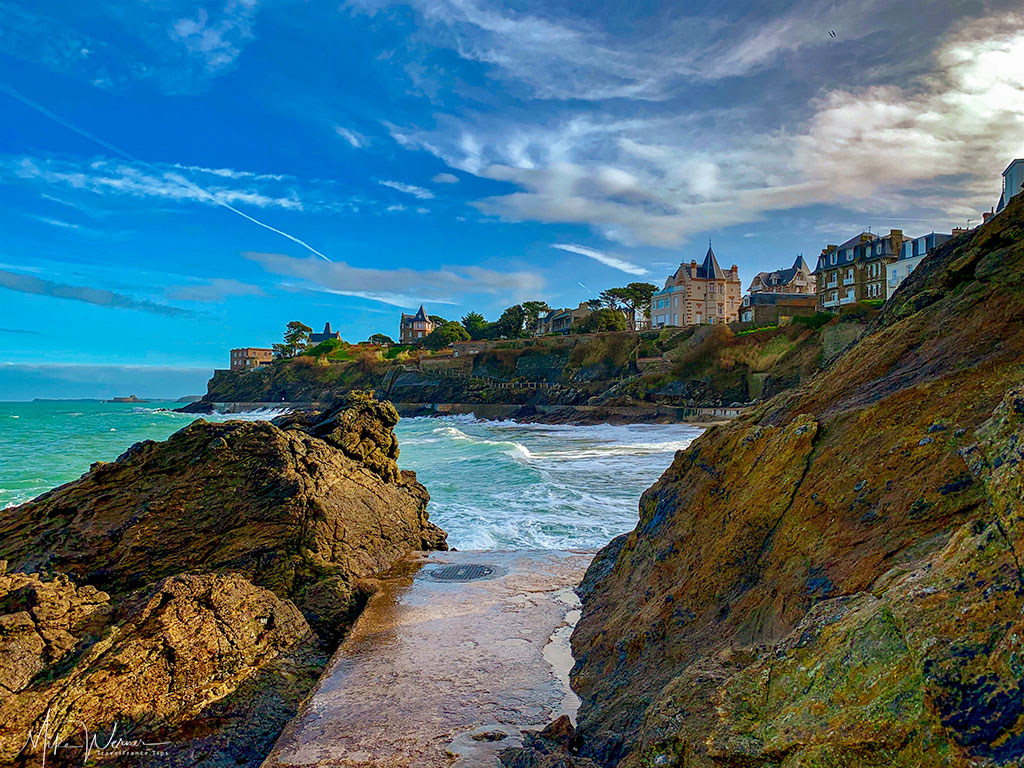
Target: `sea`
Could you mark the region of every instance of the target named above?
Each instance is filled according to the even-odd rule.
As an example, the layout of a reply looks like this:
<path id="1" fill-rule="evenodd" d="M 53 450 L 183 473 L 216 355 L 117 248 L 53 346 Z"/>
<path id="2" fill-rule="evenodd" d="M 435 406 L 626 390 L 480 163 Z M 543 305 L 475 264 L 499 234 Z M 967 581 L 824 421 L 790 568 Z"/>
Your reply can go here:
<path id="1" fill-rule="evenodd" d="M 431 495 L 430 518 L 449 533 L 449 545 L 461 549 L 596 549 L 636 525 L 640 495 L 668 468 L 675 454 L 703 432 L 701 428 L 685 425 L 566 426 L 478 420 L 468 416 L 434 418 L 403 418 L 396 429 L 401 451 L 399 467 L 414 470 Z M 16 505 L 80 476 L 95 461 L 111 461 L 133 444 L 144 439 L 162 440 L 198 417 L 171 411 L 178 403 L 123 404 L 92 401 L 0 402 L 0 508 Z M 203 416 L 211 421 L 271 419 L 281 411 L 259 411 L 240 414 Z"/>

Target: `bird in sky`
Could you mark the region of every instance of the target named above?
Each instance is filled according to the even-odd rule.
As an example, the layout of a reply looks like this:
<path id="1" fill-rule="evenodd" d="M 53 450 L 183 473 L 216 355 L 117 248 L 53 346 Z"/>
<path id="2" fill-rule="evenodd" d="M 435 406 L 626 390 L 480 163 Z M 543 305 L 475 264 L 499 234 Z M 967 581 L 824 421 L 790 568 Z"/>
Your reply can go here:
<path id="1" fill-rule="evenodd" d="M 837 35 L 835 31 L 834 30 L 830 30 L 829 35 L 832 38 L 837 38 Z"/>

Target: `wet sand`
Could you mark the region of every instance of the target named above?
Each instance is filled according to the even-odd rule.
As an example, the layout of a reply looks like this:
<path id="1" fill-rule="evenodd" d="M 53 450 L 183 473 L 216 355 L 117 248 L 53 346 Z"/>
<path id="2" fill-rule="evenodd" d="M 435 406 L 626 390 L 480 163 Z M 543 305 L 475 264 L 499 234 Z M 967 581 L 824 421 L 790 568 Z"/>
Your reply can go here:
<path id="1" fill-rule="evenodd" d="M 265 768 L 294 768 L 316 766 L 359 768 L 493 768 L 498 750 L 520 743 L 522 728 L 540 728 L 563 712 L 574 716 L 579 703 L 567 683 L 572 660 L 567 641 L 580 612 L 572 587 L 579 583 L 593 553 L 538 552 L 441 552 L 418 555 L 403 562 L 385 578 L 300 712 L 287 726 L 264 764 Z M 484 565 L 492 572 L 471 581 L 436 581 L 429 572 L 445 566 Z"/>

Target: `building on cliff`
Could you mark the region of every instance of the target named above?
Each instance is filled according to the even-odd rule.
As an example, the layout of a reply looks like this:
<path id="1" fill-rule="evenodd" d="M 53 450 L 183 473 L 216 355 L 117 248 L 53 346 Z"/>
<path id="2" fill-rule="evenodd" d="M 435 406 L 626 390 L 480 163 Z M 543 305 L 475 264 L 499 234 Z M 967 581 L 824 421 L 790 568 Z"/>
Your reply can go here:
<path id="1" fill-rule="evenodd" d="M 933 233 L 916 238 L 905 240 L 902 247 L 899 258 L 894 262 L 890 262 L 886 267 L 886 299 L 890 296 L 906 278 L 923 260 L 935 247 L 952 239 L 953 234 Z"/>
<path id="2" fill-rule="evenodd" d="M 816 292 L 816 283 L 815 276 L 801 253 L 796 259 L 791 267 L 770 272 L 760 272 L 753 279 L 748 289 L 748 293 L 774 293 L 794 295 L 801 294 L 813 296 Z"/>
<path id="3" fill-rule="evenodd" d="M 754 292 L 743 297 L 743 303 L 739 313 L 739 322 L 748 323 L 755 327 L 770 325 L 786 325 L 795 316 L 815 314 L 817 307 L 817 298 L 814 294 L 796 293 L 791 294 L 772 292 Z"/>
<path id="4" fill-rule="evenodd" d="M 330 322 L 327 322 L 322 333 L 313 333 L 310 335 L 309 342 L 314 345 L 331 339 L 336 339 L 340 340 L 341 336 L 340 332 L 332 331 Z"/>
<path id="5" fill-rule="evenodd" d="M 270 364 L 273 360 L 273 350 L 266 348 L 238 348 L 230 350 L 230 371 L 243 371 L 255 369 L 265 365 Z"/>
<path id="6" fill-rule="evenodd" d="M 818 306 L 820 310 L 835 312 L 842 306 L 865 300 L 883 300 L 887 298 L 886 278 L 887 266 L 898 259 L 902 251 L 905 240 L 902 230 L 892 230 L 885 237 L 865 231 L 839 245 L 828 245 L 821 253 L 814 273 L 817 283 Z"/>
<path id="7" fill-rule="evenodd" d="M 593 312 L 587 302 L 582 302 L 575 308 L 567 308 L 552 310 L 540 319 L 538 326 L 538 335 L 546 335 L 554 333 L 568 334 L 575 323 L 580 322 Z"/>
<path id="8" fill-rule="evenodd" d="M 688 264 L 684 263 L 666 280 L 664 288 L 652 296 L 650 316 L 652 328 L 737 322 L 741 301 L 741 285 L 736 264 L 728 270 L 721 269 L 710 243 L 702 265 L 693 260 Z"/>
<path id="9" fill-rule="evenodd" d="M 434 330 L 435 324 L 426 313 L 422 304 L 417 313 L 410 315 L 405 313 L 401 314 L 399 339 L 401 344 L 408 344 L 415 343 L 428 335 Z"/>
<path id="10" fill-rule="evenodd" d="M 1011 199 L 1024 191 L 1024 159 L 1014 159 L 1003 172 L 1002 177 L 1003 181 L 1002 188 L 1002 193 L 998 203 L 995 209 L 996 214 L 1000 212 L 1004 209 Z"/>

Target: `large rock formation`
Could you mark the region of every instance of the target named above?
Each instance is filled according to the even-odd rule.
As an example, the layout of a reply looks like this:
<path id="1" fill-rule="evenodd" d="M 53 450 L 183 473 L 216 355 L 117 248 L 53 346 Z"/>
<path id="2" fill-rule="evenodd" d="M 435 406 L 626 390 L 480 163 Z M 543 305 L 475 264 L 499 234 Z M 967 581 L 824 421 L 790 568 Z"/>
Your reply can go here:
<path id="1" fill-rule="evenodd" d="M 744 418 L 709 431 L 684 452 L 641 500 L 639 525 L 597 557 L 583 587 L 584 614 L 572 638 L 577 661 L 572 683 L 584 702 L 580 712 L 581 755 L 605 766 L 765 767 L 1018 766 L 1024 758 L 1024 406 L 1024 197 L 987 225 L 957 238 L 927 258 L 890 300 L 863 337 L 826 370 L 801 387 L 775 397 Z"/>
<path id="2" fill-rule="evenodd" d="M 353 619 L 369 588 L 363 579 L 387 568 L 410 550 L 445 548 L 445 534 L 426 519 L 427 493 L 411 473 L 398 471 L 394 407 L 358 393 L 326 414 L 282 420 L 280 425 L 263 422 L 193 423 L 164 442 L 140 442 L 114 462 L 95 465 L 80 479 L 0 514 L 0 556 L 8 561 L 0 572 L 0 763 L 39 761 L 45 739 L 81 743 L 87 729 L 103 743 L 111 736 L 162 744 L 132 758 L 131 765 L 256 765 L 316 679 L 330 650 Z M 46 763 L 83 764 L 81 749 L 49 750 Z M 90 757 L 101 762 L 118 762 L 113 749 L 98 749 Z"/>

